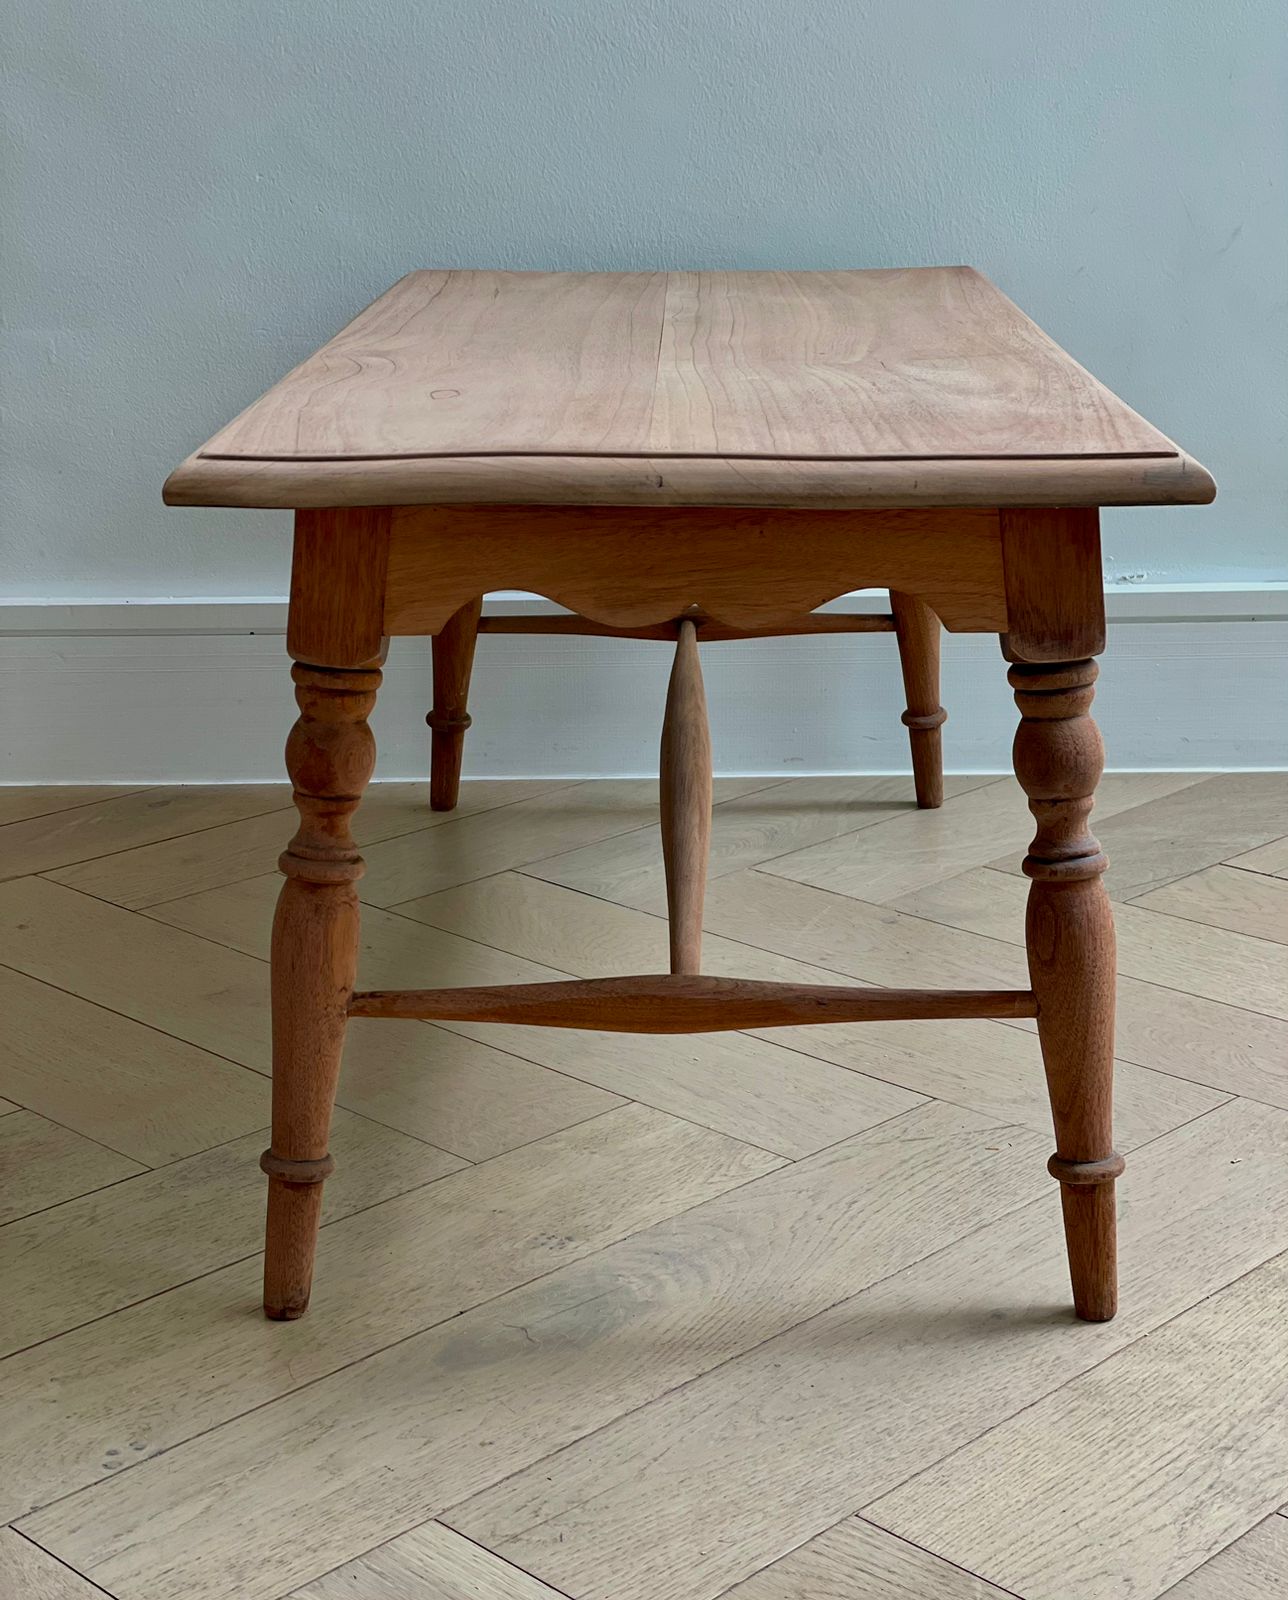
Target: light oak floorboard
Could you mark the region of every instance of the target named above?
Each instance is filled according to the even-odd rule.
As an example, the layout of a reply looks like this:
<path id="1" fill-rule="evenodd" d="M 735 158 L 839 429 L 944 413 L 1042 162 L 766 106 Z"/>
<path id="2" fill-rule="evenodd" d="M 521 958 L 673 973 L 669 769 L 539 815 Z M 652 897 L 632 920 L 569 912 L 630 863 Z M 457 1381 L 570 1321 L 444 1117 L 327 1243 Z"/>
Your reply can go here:
<path id="1" fill-rule="evenodd" d="M 113 906 L 41 878 L 0 885 L 0 929 L 9 961 L 35 977 L 123 1013 L 128 1017 L 266 1075 L 271 1059 L 267 950 L 278 881 L 276 874 L 161 908 L 167 917 L 214 902 L 209 939 Z M 615 1098 L 527 1062 L 516 1063 L 487 1040 L 468 1051 L 441 1030 L 422 1025 L 359 1021 L 349 1028 L 338 1104 L 382 1120 L 392 1116 L 400 1086 L 408 1086 L 408 1097 L 393 1124 L 467 1158 L 489 1155 L 606 1109 Z M 372 908 L 363 916 L 361 981 L 396 987 L 532 981 L 561 974 Z M 254 957 L 216 942 L 221 935 L 256 951 Z M 536 1097 L 543 1102 L 529 1121 L 525 1109 Z"/>
<path id="2" fill-rule="evenodd" d="M 763 871 L 799 882 L 809 883 L 875 903 L 885 903 L 973 867 L 1004 849 L 1019 862 L 1035 828 L 1023 791 L 1014 781 L 1000 781 L 948 800 L 939 811 L 909 813 L 868 829 L 765 862 Z M 1096 818 L 1199 781 L 1198 774 L 1106 774 L 1097 793 Z"/>
<path id="3" fill-rule="evenodd" d="M 844 836 L 916 810 L 910 778 L 819 777 L 789 781 L 716 805 L 713 809 L 709 877 L 717 877 L 819 842 Z M 659 827 L 651 826 L 524 866 L 533 876 L 614 901 L 665 913 L 665 886 Z M 1002 781 L 992 776 L 945 777 L 945 793 L 948 798 Z"/>
<path id="4" fill-rule="evenodd" d="M 40 1340 L 0 1363 L 0 1517 L 72 1515 L 104 1530 L 128 1596 L 273 1600 L 299 1583 L 386 1598 L 374 1585 L 521 1585 L 515 1600 L 557 1595 L 584 1572 L 577 1600 L 712 1600 L 716 1594 L 891 1600 L 990 1600 L 1004 1591 L 850 1513 L 972 1451 L 1125 1358 L 1117 1352 L 1286 1248 L 1283 1118 L 1221 1097 L 1235 1091 L 1288 1108 L 1288 1021 L 1187 992 L 1187 956 L 1205 988 L 1242 981 L 1248 942 L 1281 952 L 1273 920 L 1288 838 L 1265 834 L 1266 774 L 1139 778 L 1186 786 L 1119 810 L 1109 778 L 1093 823 L 1112 846 L 1115 886 L 1165 871 L 1119 925 L 1181 924 L 1163 955 L 1182 988 L 1120 979 L 1117 1143 L 1136 1152 L 1122 1185 L 1124 1313 L 1108 1331 L 1071 1324 L 1045 1101 L 1032 1022 L 874 1024 L 725 1036 L 769 1051 L 763 1063 L 676 1050 L 710 1040 L 657 1041 L 635 1058 L 618 1037 L 361 1021 L 351 1029 L 339 1099 L 386 1128 L 340 1114 L 313 1312 L 285 1329 L 258 1316 L 261 1176 L 253 1169 L 267 1107 L 267 931 L 280 881 L 269 867 L 294 823 L 283 787 L 277 809 L 125 846 L 49 873 L 149 907 L 144 917 L 50 881 L 1 886 L 1 972 L 0 1118 L 35 1113 L 142 1163 L 178 1162 L 53 1205 L 0 1231 L 17 1341 Z M 510 859 L 513 869 L 368 913 L 360 983 L 414 986 L 663 969 L 666 942 L 662 906 L 653 813 L 622 804 L 612 833 L 600 785 L 508 785 L 471 862 Z M 812 849 L 877 780 L 755 780 L 721 784 L 704 967 L 713 974 L 815 982 L 1023 985 L 1021 898 L 989 883 L 954 927 L 916 914 L 919 893 L 879 906 L 748 868 Z M 792 1166 L 745 1143 L 754 1128 L 781 1135 L 777 1082 L 755 1103 L 750 1077 L 808 1058 L 905 1095 L 906 1110 L 871 1128 L 872 1090 L 846 1110 L 866 1131 L 848 1139 L 825 1124 L 823 1083 L 789 1103 L 788 1155 L 841 1138 Z M 1260 1600 L 1285 1588 L 1272 1516 L 1208 1561 L 1185 1544 L 1184 1600 Z M 480 1161 L 331 1221 L 343 1185 L 386 1175 L 341 1146 L 347 1122 L 445 1161 Z M 355 831 L 373 845 L 473 821 L 425 811 L 420 784 L 371 789 Z M 1204 1463 L 1225 1414 L 1137 1471 L 1161 1496 L 1138 1520 L 1173 1540 L 1172 1463 Z M 903 840 L 889 869 L 938 872 L 930 817 L 902 810 L 850 832 Z M 1248 1526 L 1246 1459 L 1264 1476 L 1255 1448 L 1224 1456 L 1204 1529 Z M 435 1523 L 503 1506 L 514 1484 L 525 1498 L 498 1556 Z M 0 818 L 17 823 L 137 797 L 138 790 L 30 792 Z M 1121 1592 L 1155 1594 L 1159 1541 L 1134 1529 Z M 1002 873 L 982 873 L 983 851 L 923 890 L 1011 876 L 1031 830 L 1027 817 Z M 555 789 L 578 791 L 587 831 L 535 814 Z M 246 1157 L 221 1190 L 198 1170 L 231 1140 Z M 1125 1382 L 1103 1413 L 1108 1438 L 1145 1406 Z M 1228 896 L 1230 923 L 1184 914 L 1187 897 Z M 694 1122 L 622 1102 L 659 1086 Z M 1252 1317 L 1232 1327 L 1224 1358 L 1233 1373 L 1241 1337 L 1272 1338 Z M 865 1530 L 891 1562 L 845 1565 Z M 462 1569 L 422 1556 L 425 1543 L 483 1564 Z M 715 1121 L 742 1114 L 742 1143 L 706 1130 Z M 1028 1525 L 1000 1534 L 1051 1561 Z M 1240 1398 L 1232 1417 L 1255 1418 L 1256 1395 L 1227 1376 Z M 597 898 L 546 878 L 568 865 Z M 1145 1420 L 1165 1430 L 1165 1400 Z"/>
<path id="5" fill-rule="evenodd" d="M 23 1105 L 148 1166 L 161 1166 L 268 1124 L 269 1084 L 257 1073 L 15 971 L 0 966 L 0 1013 L 6 1020 L 6 1039 L 0 1055 L 0 1087 Z"/>
<path id="6" fill-rule="evenodd" d="M 805 1156 L 919 1105 L 922 1097 L 896 1086 L 751 1035 L 735 1033 L 677 1036 L 645 1036 L 504 1025 L 452 1025 L 452 1029 L 579 1078 L 794 1159 Z"/>
<path id="7" fill-rule="evenodd" d="M 924 1021 L 765 1029 L 756 1036 L 922 1094 L 970 1107 L 996 1118 L 1047 1132 L 1051 1127 L 1049 1104 L 1036 1037 L 990 1021 Z M 513 872 L 404 904 L 401 913 L 526 958 L 538 955 L 577 976 L 596 977 L 656 970 L 666 965 L 666 923 L 656 917 Z M 1129 1150 L 1220 1104 L 1224 1094 L 1123 1061 L 1116 1071 L 1116 1131 L 1120 1149 Z M 704 940 L 703 970 L 713 975 L 832 985 L 841 980 L 837 974 L 714 935 Z"/>
<path id="8" fill-rule="evenodd" d="M 448 1031 L 619 1095 L 631 1098 L 790 1157 L 807 1154 L 918 1104 L 918 1097 L 896 1086 L 843 1069 L 760 1038 L 734 1033 L 671 1038 L 509 1025 L 450 1024 Z M 371 908 L 363 913 L 360 981 L 373 986 L 396 988 L 441 984 L 526 981 L 567 976 L 566 970 L 541 966 L 404 916 Z M 265 957 L 277 882 L 271 877 L 188 899 L 158 912 Z M 380 1019 L 355 1022 L 349 1030 L 345 1059 L 356 1062 L 358 1051 L 388 1045 L 392 1023 Z M 415 1041 L 420 1024 L 402 1024 L 404 1035 Z M 350 1104 L 342 1085 L 341 1103 Z"/>
<path id="9" fill-rule="evenodd" d="M 1172 989 L 1288 1019 L 1288 954 L 1277 944 L 1246 934 L 1203 925 L 1131 904 L 1118 903 L 1114 909 L 1118 973 Z M 1023 946 L 1028 881 L 986 869 L 979 869 L 899 900 L 899 911 Z"/>
<path id="10" fill-rule="evenodd" d="M 0 1225 L 7 1224 L 146 1170 L 141 1163 L 27 1110 L 0 1119 Z M 6 1298 L 13 1287 L 6 1281 Z"/>
<path id="11" fill-rule="evenodd" d="M 561 1595 L 437 1522 L 429 1522 L 294 1592 L 290 1600 L 565 1600 Z"/>
<path id="12" fill-rule="evenodd" d="M 657 811 L 657 780 L 607 780 L 559 788 L 504 809 L 465 817 L 450 816 L 443 825 L 424 835 L 390 840 L 363 851 L 368 868 L 358 887 L 364 903 L 386 907 L 401 901 L 495 873 L 607 836 L 628 833 L 654 821 Z M 722 780 L 716 790 L 717 796 L 765 786 L 775 780 L 763 779 Z"/>
<path id="13" fill-rule="evenodd" d="M 260 875 L 269 870 L 295 830 L 298 820 L 293 806 L 264 816 L 250 817 L 51 872 L 53 879 L 124 907 L 140 908 Z M 430 811 L 427 786 L 419 782 L 370 786 L 356 817 L 354 831 L 360 847 L 437 826 L 451 819 L 517 803 L 560 787 L 551 783 L 507 781 L 464 782 L 459 805 L 453 814 Z"/>
<path id="14" fill-rule="evenodd" d="M 340 1080 L 339 1102 L 353 1110 L 422 1138 L 473 1162 L 480 1162 L 593 1117 L 624 1103 L 623 1098 L 593 1084 L 494 1047 L 486 1032 L 474 1039 L 428 1024 L 363 1020 L 352 1023 Z M 550 1058 L 559 1067 L 557 1051 Z"/>
<path id="15" fill-rule="evenodd" d="M 247 817 L 283 811 L 291 804 L 289 790 L 279 784 L 147 789 L 48 815 L 32 817 L 0 827 L 0 876 L 5 878 L 42 872 Z"/>
<path id="16" fill-rule="evenodd" d="M 1257 849 L 1228 858 L 1228 864 L 1244 870 L 1254 871 L 1279 877 L 1288 877 L 1288 837 L 1282 837 Z"/>
<path id="17" fill-rule="evenodd" d="M 1283 835 L 1288 806 L 1288 773 L 1236 773 L 1200 778 L 1174 793 L 1125 809 L 1106 810 L 1098 796 L 1091 827 L 1111 860 L 1106 882 L 1114 899 L 1129 899 Z M 1019 860 L 1007 859 L 987 863 L 1011 872 L 1019 872 Z"/>
<path id="18" fill-rule="evenodd" d="M 0 1533 L 0 1595 L 6 1600 L 102 1600 L 103 1591 L 67 1567 L 11 1528 L 1 1528 Z"/>
<path id="19" fill-rule="evenodd" d="M 726 1592 L 722 1600 L 1006 1600 L 1003 1591 L 860 1519 L 851 1518 L 829 1529 Z"/>
<path id="20" fill-rule="evenodd" d="M 825 969 L 897 986 L 918 972 L 942 986 L 1027 987 L 1028 977 L 1022 946 L 960 929 L 753 871 L 729 876 L 712 885 L 707 898 L 706 926 L 714 931 L 793 954 Z M 1226 1092 L 1288 1106 L 1288 1024 L 1277 1018 L 1130 978 L 1118 979 L 1116 1047 L 1117 1057 Z M 1005 875 L 982 872 L 993 905 L 992 878 L 1006 886 Z M 1017 937 L 1016 911 L 1004 918 L 1012 939 Z M 1017 907 L 1025 889 L 1019 880 L 1010 887 Z M 1035 1024 L 1023 1020 L 1009 1025 L 1032 1033 Z"/>
<path id="21" fill-rule="evenodd" d="M 268 988 L 267 947 L 278 883 L 276 875 L 195 898 L 213 899 L 235 919 L 238 937 L 256 956 L 189 933 L 151 916 L 140 916 L 41 878 L 18 880 L 0 886 L 0 929 L 8 961 L 23 972 L 257 1070 L 268 1071 L 270 1060 Z M 363 918 L 360 981 L 396 987 L 500 983 L 558 977 L 559 973 L 372 908 Z M 417 1023 L 401 1027 L 358 1024 L 351 1027 L 345 1053 L 351 1065 L 385 1073 L 401 1051 L 407 1072 L 426 1058 L 431 1038 Z"/>
<path id="22" fill-rule="evenodd" d="M 268 1141 L 266 1128 L 169 1166 L 51 1208 L 0 1230 L 0 1276 L 7 1290 L 0 1306 L 0 1354 L 6 1354 L 70 1329 L 261 1250 L 265 1185 L 257 1160 Z M 333 1125 L 331 1147 L 338 1169 L 323 1191 L 324 1221 L 331 1221 L 432 1181 L 463 1166 L 458 1159 L 417 1140 L 340 1110 Z"/>
<path id="23" fill-rule="evenodd" d="M 1218 864 L 1148 893 L 1131 902 L 1143 908 L 1283 944 L 1288 942 L 1288 880 Z"/>
<path id="24" fill-rule="evenodd" d="M 871 1519 L 1033 1600 L 1117 1600 L 1125 1593 L 1151 1600 L 1272 1512 L 1288 1490 L 1288 1343 L 1283 1336 L 1283 1308 L 1288 1299 L 1288 1255 L 1267 1263 L 866 1509 Z"/>
<path id="25" fill-rule="evenodd" d="M 0 826 L 103 802 L 139 792 L 143 786 L 70 786 L 0 786 Z"/>
<path id="26" fill-rule="evenodd" d="M 1032 1196 L 1036 1135 L 998 1129 L 951 1107 L 927 1107 L 671 1220 L 404 1343 L 50 1508 L 31 1521 L 30 1532 L 121 1597 L 262 1600 L 333 1568 L 675 1385 L 684 1382 Z M 289 1438 L 292 1470 L 283 1473 L 277 1451 Z M 147 1548 L 137 1542 L 141 1516 L 150 1527 Z M 683 1545 L 673 1555 L 679 1571 L 690 1559 Z"/>
<path id="27" fill-rule="evenodd" d="M 1137 1152 L 1121 1190 L 1124 1303 L 1116 1322 L 1081 1325 L 1072 1318 L 1056 1196 L 1046 1196 L 644 1406 L 442 1514 L 445 1521 L 562 1591 L 599 1600 L 705 1600 L 762 1567 L 1281 1251 L 1288 1242 L 1288 1115 L 1235 1102 Z M 1096 1436 L 1108 1471 L 1119 1436 L 1106 1440 L 1104 1420 Z M 66 1548 L 88 1563 L 91 1551 L 74 1536 Z M 968 1481 L 962 1496 L 979 1506 L 978 1480 Z M 111 1559 L 100 1570 L 114 1576 L 122 1569 Z"/>
<path id="28" fill-rule="evenodd" d="M 1281 1600 L 1288 1591 L 1288 1521 L 1282 1516 L 1270 1516 L 1166 1591 L 1166 1600 Z"/>
<path id="29" fill-rule="evenodd" d="M 451 1319 L 532 1279 L 554 1273 L 618 1240 L 775 1170 L 780 1160 L 646 1108 L 629 1106 L 330 1224 L 321 1230 L 317 1276 L 309 1316 L 290 1326 L 266 1322 L 260 1311 L 260 1260 L 240 1262 L 21 1353 L 0 1364 L 0 1519 L 10 1519 L 135 1464 L 440 1322 L 455 1380 L 481 1384 L 480 1399 L 504 1388 L 502 1375 Z M 422 1519 L 423 1515 L 350 1545 L 283 1580 L 273 1594 L 341 1563 Z M 413 1408 L 431 1398 L 440 1380 L 422 1370 L 403 1397 Z M 486 1438 L 494 1413 L 480 1410 L 468 1446 Z M 525 1345 L 524 1333 L 512 1327 L 506 1336 Z M 293 1546 L 296 1536 L 284 1525 L 280 1535 Z"/>

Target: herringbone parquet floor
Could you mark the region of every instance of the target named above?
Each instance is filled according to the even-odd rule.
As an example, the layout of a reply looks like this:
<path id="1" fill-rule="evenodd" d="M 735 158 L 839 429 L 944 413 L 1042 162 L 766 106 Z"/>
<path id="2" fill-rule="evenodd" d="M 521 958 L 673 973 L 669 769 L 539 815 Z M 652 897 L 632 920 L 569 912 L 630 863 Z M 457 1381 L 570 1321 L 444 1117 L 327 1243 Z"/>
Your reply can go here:
<path id="1" fill-rule="evenodd" d="M 0 1497 L 2 1600 L 559 1600 L 1154 1600 L 1271 1600 L 1288 1590 L 1288 1207 L 1288 777 L 1151 774 L 1106 777 L 1094 821 L 1111 857 L 1120 946 L 1119 1073 L 1123 1310 L 1108 1326 L 1071 1320 L 1037 1039 L 1027 1022 L 872 1024 L 674 1039 L 374 1021 L 351 1026 L 313 1310 L 300 1324 L 266 1325 L 257 1310 L 269 1037 L 266 964 L 276 854 L 293 828 L 286 793 L 273 788 L 0 791 L 0 1159 Z M 1013 781 L 952 779 L 942 813 L 915 813 L 905 779 L 728 780 L 719 784 L 705 966 L 713 973 L 860 983 L 1024 986 L 1019 859 L 1031 828 Z M 363 807 L 364 986 L 467 984 L 664 968 L 663 900 L 652 784 L 474 783 L 452 819 L 431 815 L 417 786 L 375 787 Z"/>

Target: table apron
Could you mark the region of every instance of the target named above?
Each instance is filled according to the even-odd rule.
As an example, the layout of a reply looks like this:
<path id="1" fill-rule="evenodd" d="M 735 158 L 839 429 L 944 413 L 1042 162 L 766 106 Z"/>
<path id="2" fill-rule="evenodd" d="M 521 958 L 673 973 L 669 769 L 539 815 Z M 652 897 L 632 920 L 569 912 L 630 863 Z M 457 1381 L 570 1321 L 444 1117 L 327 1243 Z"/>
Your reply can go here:
<path id="1" fill-rule="evenodd" d="M 1008 627 L 999 512 L 975 508 L 875 511 L 750 510 L 739 508 L 653 508 L 490 506 L 404 507 L 391 511 L 383 631 L 388 636 L 437 633 L 458 608 L 487 591 L 509 588 L 531 591 L 598 623 L 625 628 L 647 627 L 696 611 L 732 628 L 758 628 L 786 623 L 853 589 L 880 588 L 914 594 L 928 603 L 950 631 L 1004 633 Z"/>

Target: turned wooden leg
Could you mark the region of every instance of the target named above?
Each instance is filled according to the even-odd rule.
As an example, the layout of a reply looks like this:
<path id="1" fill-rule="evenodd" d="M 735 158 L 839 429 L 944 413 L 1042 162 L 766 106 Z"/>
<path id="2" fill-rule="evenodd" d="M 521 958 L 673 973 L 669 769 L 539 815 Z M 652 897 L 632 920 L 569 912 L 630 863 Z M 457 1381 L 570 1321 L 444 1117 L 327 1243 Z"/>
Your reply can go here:
<path id="1" fill-rule="evenodd" d="M 1031 881 L 1025 924 L 1031 982 L 1039 1007 L 1037 1021 L 1056 1134 L 1056 1149 L 1048 1168 L 1059 1181 L 1076 1313 L 1086 1321 L 1112 1319 L 1117 1308 L 1115 1181 L 1125 1166 L 1111 1140 L 1114 1033 L 1115 941 L 1110 905 L 1101 878 L 1107 862 L 1087 825 L 1095 787 L 1104 765 L 1100 734 L 1089 714 L 1098 667 L 1091 658 L 1073 662 L 1012 666 L 1008 674 L 1022 718 L 1014 743 L 1014 766 L 1038 826 L 1022 868 Z"/>
<path id="2" fill-rule="evenodd" d="M 660 752 L 660 819 L 668 906 L 671 973 L 699 974 L 704 897 L 709 854 L 713 785 L 711 746 L 695 624 L 687 619 L 679 623 L 677 649 L 668 688 Z"/>
<path id="3" fill-rule="evenodd" d="M 300 714 L 287 742 L 286 758 L 300 820 L 298 830 L 279 862 L 286 879 L 279 896 L 272 936 L 273 1101 L 271 1146 L 260 1161 L 269 1181 L 263 1309 L 271 1319 L 292 1319 L 302 1315 L 308 1305 L 324 1181 L 332 1169 L 328 1140 L 350 997 L 355 985 L 359 932 L 359 908 L 355 884 L 364 867 L 350 831 L 350 820 L 374 767 L 374 741 L 366 722 L 382 677 L 377 669 L 345 670 L 298 664 L 292 670 Z"/>
<path id="4" fill-rule="evenodd" d="M 431 808 L 438 811 L 452 810 L 458 802 L 465 733 L 472 723 L 466 708 L 482 603 L 481 597 L 456 610 L 432 641 L 434 706 L 425 719 L 431 730 L 431 765 L 430 796 Z"/>
<path id="5" fill-rule="evenodd" d="M 892 591 L 890 597 L 908 706 L 901 719 L 909 731 L 916 797 L 919 808 L 939 808 L 943 799 L 941 728 L 948 716 L 940 703 L 940 619 L 923 601 L 911 595 Z"/>

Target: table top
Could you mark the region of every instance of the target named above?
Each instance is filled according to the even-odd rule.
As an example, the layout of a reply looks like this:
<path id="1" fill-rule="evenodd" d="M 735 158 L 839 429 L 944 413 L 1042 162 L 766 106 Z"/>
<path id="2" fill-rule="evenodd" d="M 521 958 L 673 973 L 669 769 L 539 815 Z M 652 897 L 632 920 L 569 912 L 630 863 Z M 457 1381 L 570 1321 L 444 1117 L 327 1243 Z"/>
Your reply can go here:
<path id="1" fill-rule="evenodd" d="M 1076 363 L 986 279 L 968 266 L 837 272 L 516 273 L 493 271 L 416 271 L 406 276 L 190 457 L 166 483 L 169 503 L 285 506 L 489 502 L 864 506 L 1161 503 L 1209 501 L 1215 490 L 1207 472 Z"/>

